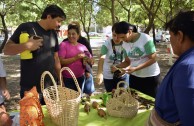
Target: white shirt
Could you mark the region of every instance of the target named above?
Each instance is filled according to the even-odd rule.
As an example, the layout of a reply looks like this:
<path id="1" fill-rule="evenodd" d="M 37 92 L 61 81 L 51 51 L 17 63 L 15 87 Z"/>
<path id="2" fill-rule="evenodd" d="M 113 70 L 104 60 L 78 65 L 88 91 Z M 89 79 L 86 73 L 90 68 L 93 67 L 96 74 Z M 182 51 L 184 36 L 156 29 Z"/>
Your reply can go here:
<path id="1" fill-rule="evenodd" d="M 122 46 L 124 47 L 127 52 L 127 54 L 131 61 L 131 65 L 129 66 L 135 67 L 145 62 L 149 59 L 149 58 L 146 56 L 151 54 L 155 52 L 156 52 L 156 50 L 153 41 L 151 37 L 144 33 L 140 33 L 139 32 L 140 36 L 135 42 L 131 43 L 133 42 L 126 43 L 125 41 Z M 159 74 L 160 74 L 160 70 L 159 66 L 157 62 L 155 62 L 155 63 L 147 67 L 140 70 L 136 71 L 132 73 L 131 74 L 138 77 L 148 77 L 155 76 Z"/>

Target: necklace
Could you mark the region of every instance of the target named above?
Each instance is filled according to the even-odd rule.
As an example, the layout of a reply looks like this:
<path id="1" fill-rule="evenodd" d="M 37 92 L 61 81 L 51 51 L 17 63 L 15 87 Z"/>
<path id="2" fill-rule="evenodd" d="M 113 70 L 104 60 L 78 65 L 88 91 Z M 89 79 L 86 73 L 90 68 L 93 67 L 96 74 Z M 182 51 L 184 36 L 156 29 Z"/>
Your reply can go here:
<path id="1" fill-rule="evenodd" d="M 129 44 L 130 48 L 131 52 L 134 46 L 135 42 L 130 42 Z"/>
<path id="2" fill-rule="evenodd" d="M 139 35 L 140 34 L 132 34 L 131 36 L 131 40 L 129 41 L 130 49 L 132 50 L 137 39 Z"/>
<path id="3" fill-rule="evenodd" d="M 116 51 L 115 42 L 114 44 L 113 40 L 111 40 L 113 53 L 114 53 L 114 59 L 113 64 L 115 64 L 118 59 L 116 58 L 118 58 L 117 55 L 117 51 L 121 51 L 120 58 L 120 62 L 122 62 L 123 58 L 123 54 L 122 45 L 118 44 L 120 45 L 117 45 L 117 49 Z M 119 47 L 118 48 L 118 46 L 119 46 Z"/>

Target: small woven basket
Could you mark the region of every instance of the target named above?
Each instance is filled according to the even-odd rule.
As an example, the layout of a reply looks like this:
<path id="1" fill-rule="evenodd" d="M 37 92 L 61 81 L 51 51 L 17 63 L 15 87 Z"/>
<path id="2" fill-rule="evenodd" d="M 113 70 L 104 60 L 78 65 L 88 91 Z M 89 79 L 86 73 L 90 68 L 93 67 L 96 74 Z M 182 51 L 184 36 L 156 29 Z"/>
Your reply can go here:
<path id="1" fill-rule="evenodd" d="M 67 67 L 63 67 L 60 72 L 60 85 L 57 85 L 53 77 L 50 72 L 47 71 L 43 72 L 42 76 L 41 77 L 41 88 L 48 112 L 49 115 L 52 121 L 56 124 L 60 126 L 77 126 L 78 124 L 79 108 L 79 104 L 81 100 L 81 90 L 79 86 L 76 78 L 72 71 Z M 62 86 L 62 72 L 63 70 L 67 70 L 72 76 L 75 82 L 78 91 L 73 90 Z M 49 75 L 51 78 L 54 85 L 52 86 L 50 86 L 44 89 L 44 80 L 46 75 Z"/>
<path id="2" fill-rule="evenodd" d="M 129 86 L 128 85 L 125 81 L 120 81 L 119 83 L 118 81 L 117 88 L 114 93 L 112 98 L 109 99 L 106 104 L 107 112 L 110 116 L 126 118 L 132 118 L 137 114 L 138 110 L 138 101 L 134 98 L 132 97 Z M 123 83 L 127 85 L 129 87 L 126 89 L 122 87 L 120 87 L 118 86 L 122 83 Z"/>

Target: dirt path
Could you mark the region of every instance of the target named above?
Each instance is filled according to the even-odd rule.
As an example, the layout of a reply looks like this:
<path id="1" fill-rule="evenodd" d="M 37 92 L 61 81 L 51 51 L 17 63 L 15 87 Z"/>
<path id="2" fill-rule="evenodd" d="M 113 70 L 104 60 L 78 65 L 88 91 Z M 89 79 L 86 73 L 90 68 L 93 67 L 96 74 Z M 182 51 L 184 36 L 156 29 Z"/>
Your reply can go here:
<path id="1" fill-rule="evenodd" d="M 5 102 L 6 106 L 8 111 L 15 109 L 19 109 L 19 106 L 18 101 L 20 100 L 19 91 L 20 68 L 20 64 L 19 57 L 20 59 L 19 55 L 13 56 L 6 56 L 2 55 L 2 58 L 4 62 L 4 66 L 7 72 L 7 82 L 8 90 L 9 88 L 11 94 L 11 98 L 10 100 Z M 162 44 L 157 44 L 156 46 L 158 53 L 158 62 L 161 69 L 161 77 L 162 79 L 170 67 L 168 64 L 168 56 L 166 52 L 166 43 L 160 43 Z M 95 60 L 95 63 L 93 67 L 94 75 L 94 79 L 96 75 L 97 64 L 98 62 L 98 56 L 100 47 L 95 47 L 97 48 L 93 48 L 93 52 Z M 104 92 L 104 86 L 102 85 L 97 85 L 96 88 L 96 92 L 94 93 Z"/>

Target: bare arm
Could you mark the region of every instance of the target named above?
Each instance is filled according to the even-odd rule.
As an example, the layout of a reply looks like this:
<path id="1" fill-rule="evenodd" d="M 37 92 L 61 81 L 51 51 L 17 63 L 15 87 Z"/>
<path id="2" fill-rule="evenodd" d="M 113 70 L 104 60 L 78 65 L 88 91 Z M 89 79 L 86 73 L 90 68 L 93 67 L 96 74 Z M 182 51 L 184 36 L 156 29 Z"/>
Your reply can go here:
<path id="1" fill-rule="evenodd" d="M 61 66 L 60 61 L 58 56 L 58 52 L 55 52 L 54 56 L 55 62 L 55 70 L 57 74 L 58 79 L 60 76 L 60 72 Z"/>
<path id="2" fill-rule="evenodd" d="M 126 69 L 127 71 L 127 67 L 130 67 L 130 62 L 131 62 L 129 58 L 127 57 L 125 57 L 125 60 L 119 64 L 115 66 L 113 64 L 111 67 L 111 72 L 114 72 L 119 69 L 122 70 L 122 71 L 124 74 Z"/>
<path id="3" fill-rule="evenodd" d="M 62 66 L 64 66 L 70 64 L 78 60 L 79 59 L 83 58 L 85 55 L 84 53 L 81 53 L 73 57 L 65 59 L 66 58 L 60 57 L 59 58 Z"/>
<path id="4" fill-rule="evenodd" d="M 148 55 L 148 57 L 149 59 L 145 62 L 135 67 L 129 67 L 128 69 L 128 73 L 132 73 L 133 72 L 147 67 L 151 65 L 156 62 L 156 53 L 155 53 Z"/>
<path id="5" fill-rule="evenodd" d="M 25 43 L 23 44 L 17 44 L 10 40 L 8 40 L 8 41 L 4 47 L 3 51 L 5 55 L 15 55 L 24 51 L 25 50 L 27 50 L 27 47 Z"/>
<path id="6" fill-rule="evenodd" d="M 7 91 L 6 82 L 6 77 L 0 77 L 0 88 L 4 97 L 7 99 L 10 99 L 10 94 L 8 90 Z"/>
<path id="7" fill-rule="evenodd" d="M 8 40 L 8 41 L 4 47 L 3 51 L 5 55 L 15 55 L 20 53 L 26 50 L 28 50 L 33 51 L 39 49 L 42 45 L 42 43 L 43 39 L 38 39 L 36 40 L 31 37 L 28 41 L 28 42 L 21 44 L 17 44 L 12 41 L 13 40 Z"/>
<path id="8" fill-rule="evenodd" d="M 125 60 L 119 64 L 115 66 L 119 68 L 124 68 L 129 66 L 130 64 L 130 59 L 127 57 L 125 57 Z"/>
<path id="9" fill-rule="evenodd" d="M 0 77 L 0 89 L 2 90 L 6 89 L 6 77 Z"/>
<path id="10" fill-rule="evenodd" d="M 95 83 L 96 82 L 97 84 L 101 84 L 103 80 L 103 68 L 104 60 L 106 55 L 101 55 L 99 60 L 98 63 L 97 75 Z"/>

